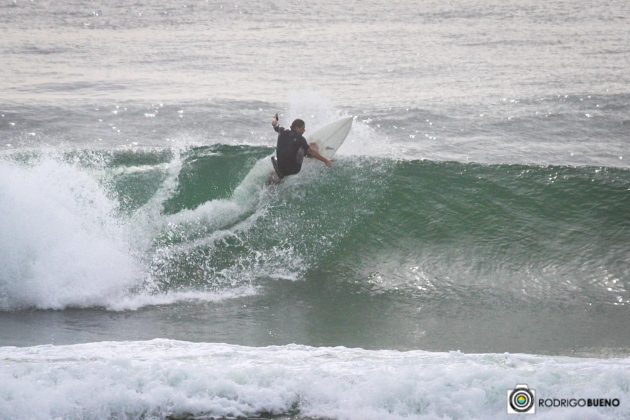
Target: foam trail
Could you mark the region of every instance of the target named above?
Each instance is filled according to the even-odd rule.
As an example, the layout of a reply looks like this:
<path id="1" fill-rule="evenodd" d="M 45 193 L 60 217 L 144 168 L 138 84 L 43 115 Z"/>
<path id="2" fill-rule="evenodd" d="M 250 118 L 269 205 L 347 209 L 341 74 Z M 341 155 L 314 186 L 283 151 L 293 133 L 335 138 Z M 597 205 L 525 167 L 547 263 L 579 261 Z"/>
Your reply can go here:
<path id="1" fill-rule="evenodd" d="M 229 199 L 219 199 L 209 201 L 192 210 L 184 210 L 172 215 L 163 217 L 163 223 L 172 235 L 179 236 L 192 243 L 200 240 L 186 237 L 188 235 L 198 236 L 201 232 L 205 239 L 199 243 L 207 244 L 210 237 L 220 239 L 233 230 L 229 228 L 236 223 L 241 227 L 243 223 L 238 223 L 245 214 L 259 207 L 265 181 L 271 172 L 271 165 L 268 158 L 259 159 L 234 191 Z M 253 224 L 247 222 L 247 227 Z M 217 234 L 217 231 L 222 231 L 222 234 Z M 254 215 L 261 213 L 256 211 Z"/>
<path id="2" fill-rule="evenodd" d="M 318 348 L 298 345 L 249 347 L 225 344 L 195 343 L 160 339 L 144 342 L 108 342 L 61 346 L 48 345 L 25 348 L 0 347 L 0 413 L 10 419 L 80 418 L 216 417 L 281 416 L 356 420 L 409 419 L 477 419 L 506 417 L 506 392 L 523 382 L 535 389 L 538 398 L 619 398 L 620 407 L 537 408 L 536 418 L 550 419 L 590 418 L 594 419 L 629 418 L 630 408 L 627 404 L 630 359 L 597 359 L 508 354 L 474 354 L 352 349 L 340 347 Z"/>
<path id="3" fill-rule="evenodd" d="M 132 237 L 136 242 L 136 246 L 142 249 L 148 250 L 150 248 L 152 241 L 158 234 L 162 221 L 162 213 L 163 203 L 173 194 L 177 187 L 178 183 L 178 177 L 182 167 L 183 162 L 179 150 L 173 148 L 174 158 L 169 162 L 166 176 L 160 188 L 154 194 L 149 201 L 141 207 L 133 214 L 131 222 L 133 233 Z"/>
<path id="4" fill-rule="evenodd" d="M 180 224 L 188 222 L 196 222 L 211 223 L 213 226 L 212 230 L 228 225 L 239 219 L 241 215 L 257 206 L 265 181 L 271 173 L 271 164 L 268 157 L 257 160 L 254 166 L 233 192 L 230 199 L 218 199 L 209 201 L 192 210 L 184 210 L 169 216 L 165 220 L 170 224 Z"/>
<path id="5" fill-rule="evenodd" d="M 210 234 L 201 238 L 187 241 L 174 245 L 168 247 L 168 251 L 171 255 L 175 253 L 187 253 L 195 249 L 202 247 L 206 248 L 211 247 L 216 243 L 227 238 L 233 237 L 237 237 L 238 233 L 246 231 L 252 227 L 253 227 L 256 221 L 265 214 L 265 209 L 259 209 L 244 220 L 224 228 L 217 228 L 216 230 L 212 230 Z M 234 214 L 229 214 L 232 218 L 237 219 Z M 222 218 L 222 224 L 225 224 L 226 220 Z"/>
<path id="6" fill-rule="evenodd" d="M 214 255 L 216 245 L 230 239 L 245 245 L 240 236 L 254 226 L 257 220 L 267 212 L 263 201 L 267 190 L 264 186 L 272 170 L 270 161 L 267 157 L 258 160 L 236 188 L 229 199 L 217 199 L 208 201 L 194 209 L 184 210 L 172 215 L 161 215 L 161 226 L 154 237 L 153 246 L 148 252 L 146 260 L 154 279 L 150 289 L 155 290 L 169 288 L 172 280 L 181 285 L 202 284 L 206 287 L 223 290 L 245 287 L 250 287 L 253 271 L 243 267 L 249 264 L 235 256 L 226 268 L 213 259 Z"/>

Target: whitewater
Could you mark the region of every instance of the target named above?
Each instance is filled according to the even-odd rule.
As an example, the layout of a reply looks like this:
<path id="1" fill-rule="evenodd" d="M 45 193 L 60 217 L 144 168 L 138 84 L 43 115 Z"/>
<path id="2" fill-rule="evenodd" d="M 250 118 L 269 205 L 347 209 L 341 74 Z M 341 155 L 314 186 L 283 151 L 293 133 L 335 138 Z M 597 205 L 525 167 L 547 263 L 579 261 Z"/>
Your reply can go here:
<path id="1" fill-rule="evenodd" d="M 379 419 L 386 418 L 502 418 L 505 414 L 505 392 L 513 383 L 525 380 L 538 385 L 536 392 L 546 397 L 583 398 L 605 394 L 620 399 L 627 393 L 627 360 L 576 359 L 564 357 L 551 360 L 539 356 L 502 354 L 479 354 L 379 351 L 294 345 L 257 348 L 222 344 L 197 344 L 160 339 L 146 342 L 107 342 L 66 346 L 39 346 L 31 348 L 28 353 L 8 346 L 0 351 L 0 359 L 10 367 L 3 369 L 0 407 L 6 418 L 49 418 L 170 417 L 181 418 L 216 417 L 292 418 L 296 415 L 307 418 Z M 629 411 L 626 407 L 621 410 L 589 408 L 580 410 L 578 415 L 597 419 L 626 417 Z M 565 408 L 551 413 L 542 413 L 541 418 L 576 418 L 575 409 Z"/>
<path id="2" fill-rule="evenodd" d="M 0 79 L 0 419 L 93 418 L 433 419 L 510 418 L 507 396 L 519 384 L 535 391 L 536 416 L 543 418 L 630 418 L 630 153 L 630 95 L 628 3 L 508 1 L 344 2 L 328 0 L 307 6 L 294 1 L 161 3 L 17 1 L 0 5 L 0 50 L 5 74 Z M 308 161 L 300 174 L 276 186 L 267 185 L 276 138 L 269 121 L 277 111 L 285 127 L 296 117 L 306 120 L 306 135 L 337 118 L 353 116 L 353 128 L 330 168 Z M 616 400 L 618 406 L 554 407 L 538 403 L 564 399 Z"/>

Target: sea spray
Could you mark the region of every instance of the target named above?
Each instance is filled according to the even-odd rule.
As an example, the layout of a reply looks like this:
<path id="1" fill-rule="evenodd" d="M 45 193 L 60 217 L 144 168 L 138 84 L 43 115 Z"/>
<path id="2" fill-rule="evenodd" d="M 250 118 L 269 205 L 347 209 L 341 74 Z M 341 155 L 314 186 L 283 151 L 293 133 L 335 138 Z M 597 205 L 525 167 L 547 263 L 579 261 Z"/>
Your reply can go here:
<path id="1" fill-rule="evenodd" d="M 0 308 L 6 310 L 27 307 L 52 308 L 100 306 L 123 297 L 138 284 L 143 272 L 129 249 L 123 225 L 115 217 L 116 207 L 98 182 L 84 171 L 71 164 L 52 158 L 43 158 L 27 165 L 4 160 L 0 161 L 0 267 Z"/>

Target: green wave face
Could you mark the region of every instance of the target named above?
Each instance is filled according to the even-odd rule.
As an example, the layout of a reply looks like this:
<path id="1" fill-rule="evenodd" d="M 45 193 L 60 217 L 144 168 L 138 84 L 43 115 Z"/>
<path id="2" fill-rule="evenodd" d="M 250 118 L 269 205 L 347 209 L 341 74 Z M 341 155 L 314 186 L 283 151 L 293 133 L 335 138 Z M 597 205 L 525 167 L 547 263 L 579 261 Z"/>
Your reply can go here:
<path id="1" fill-rule="evenodd" d="M 299 176 L 290 177 L 278 186 L 266 186 L 266 161 L 271 149 L 241 146 L 217 146 L 192 149 L 176 157 L 167 153 L 130 153 L 110 160 L 111 180 L 124 212 L 137 218 L 154 202 L 158 216 L 138 218 L 145 223 L 151 218 L 153 237 L 144 257 L 160 289 L 197 287 L 208 288 L 228 288 L 278 278 L 297 279 L 327 277 L 368 293 L 402 294 L 431 305 L 451 299 L 464 303 L 509 305 L 520 300 L 573 301 L 623 303 L 628 300 L 627 240 L 630 233 L 630 173 L 624 169 L 581 167 L 552 167 L 466 164 L 450 162 L 410 161 L 341 157 L 330 171 L 317 163 L 307 165 Z M 152 168 L 145 171 L 123 171 L 150 161 Z M 162 189 L 163 200 L 154 201 Z M 163 187 L 171 181 L 171 189 Z"/>
<path id="2" fill-rule="evenodd" d="M 365 224 L 369 229 L 359 229 L 344 238 L 343 253 L 335 262 L 342 266 L 354 260 L 344 272 L 360 282 L 366 278 L 375 290 L 387 291 L 398 290 L 430 302 L 435 298 L 453 298 L 477 304 L 500 303 L 510 305 L 521 299 L 558 302 L 575 301 L 621 303 L 627 301 L 628 261 L 627 239 L 630 232 L 628 172 L 619 169 L 515 166 L 488 166 L 427 162 L 403 162 L 395 165 L 388 180 L 387 192 L 376 206 L 376 211 Z"/>

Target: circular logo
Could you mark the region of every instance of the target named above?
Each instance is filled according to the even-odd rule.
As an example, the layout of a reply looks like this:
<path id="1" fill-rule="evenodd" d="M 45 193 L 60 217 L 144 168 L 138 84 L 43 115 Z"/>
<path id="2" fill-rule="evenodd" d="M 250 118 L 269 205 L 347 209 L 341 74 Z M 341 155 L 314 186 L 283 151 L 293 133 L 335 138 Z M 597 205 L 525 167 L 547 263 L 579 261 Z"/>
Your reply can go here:
<path id="1" fill-rule="evenodd" d="M 534 403 L 534 397 L 532 393 L 529 389 L 525 388 L 516 388 L 510 393 L 509 400 L 510 407 L 516 412 L 523 413 L 529 411 L 532 407 Z"/>

